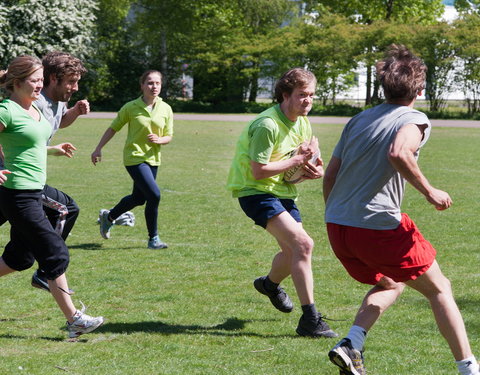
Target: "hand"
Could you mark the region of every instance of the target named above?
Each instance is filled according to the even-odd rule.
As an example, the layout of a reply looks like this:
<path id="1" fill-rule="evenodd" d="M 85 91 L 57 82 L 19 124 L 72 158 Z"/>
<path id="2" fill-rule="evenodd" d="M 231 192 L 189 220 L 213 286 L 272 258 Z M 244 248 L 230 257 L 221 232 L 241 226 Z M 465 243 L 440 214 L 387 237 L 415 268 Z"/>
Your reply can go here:
<path id="1" fill-rule="evenodd" d="M 55 156 L 66 156 L 70 158 L 72 158 L 76 149 L 71 143 L 62 143 L 54 146 L 50 146 L 48 150 L 52 150 L 48 153 Z"/>
<path id="2" fill-rule="evenodd" d="M 79 115 L 85 115 L 89 113 L 90 111 L 90 109 L 89 102 L 85 99 L 77 102 L 76 103 L 74 106 L 75 109 Z"/>
<path id="3" fill-rule="evenodd" d="M 320 158 L 318 158 L 315 164 L 315 165 L 310 162 L 306 163 L 303 168 L 305 173 L 304 174 L 305 179 L 316 179 L 324 177 L 323 160 Z"/>
<path id="4" fill-rule="evenodd" d="M 97 150 L 97 148 L 91 155 L 91 159 L 92 163 L 96 166 L 97 162 L 100 162 L 102 157 L 102 155 L 101 150 Z"/>
<path id="5" fill-rule="evenodd" d="M 8 170 L 0 170 L 0 185 L 1 185 L 5 182 L 7 181 L 7 176 L 5 175 L 10 174 L 12 173 Z"/>
<path id="6" fill-rule="evenodd" d="M 451 198 L 448 193 L 438 189 L 433 188 L 433 189 L 428 196 L 426 196 L 427 201 L 433 205 L 434 205 L 437 210 L 444 210 L 449 208 L 452 204 L 453 203 Z"/>
<path id="7" fill-rule="evenodd" d="M 152 133 L 147 136 L 149 142 L 157 144 L 160 144 L 160 137 L 157 135 Z"/>

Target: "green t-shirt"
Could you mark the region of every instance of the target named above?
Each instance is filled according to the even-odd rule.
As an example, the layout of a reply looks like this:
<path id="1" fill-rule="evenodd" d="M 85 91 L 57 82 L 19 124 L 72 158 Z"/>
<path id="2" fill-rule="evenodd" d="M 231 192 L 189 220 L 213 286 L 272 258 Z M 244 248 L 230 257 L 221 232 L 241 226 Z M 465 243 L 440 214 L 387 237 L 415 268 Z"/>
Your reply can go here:
<path id="1" fill-rule="evenodd" d="M 118 132 L 126 124 L 128 124 L 128 132 L 124 148 L 124 164 L 127 166 L 137 165 L 146 162 L 153 166 L 159 166 L 161 163 L 161 145 L 155 144 L 148 141 L 147 134 L 155 134 L 161 137 L 173 135 L 173 113 L 171 107 L 160 98 L 157 97 L 151 112 L 141 97 L 127 103 L 122 107 L 113 121 L 110 128 Z"/>
<path id="2" fill-rule="evenodd" d="M 0 134 L 0 143 L 3 148 L 5 156 L 4 164 L 6 169 L 10 170 L 12 173 L 7 176 L 7 180 L 3 186 L 12 189 L 23 190 L 36 189 L 43 189 L 46 179 L 47 142 L 51 133 L 51 125 L 45 118 L 34 104 L 34 108 L 41 114 L 40 121 L 34 120 L 20 105 L 10 99 L 6 99 L 0 103 L 0 122 L 6 127 Z"/>
<path id="3" fill-rule="evenodd" d="M 243 131 L 237 143 L 235 154 L 230 170 L 227 183 L 227 189 L 232 191 L 233 198 L 266 193 L 282 198 L 294 199 L 298 196 L 296 186 L 283 180 L 283 173 L 268 178 L 257 180 L 253 177 L 250 161 L 254 161 L 263 164 L 291 158 L 294 150 L 303 142 L 311 140 L 312 134 L 310 122 L 306 116 L 299 117 L 296 122 L 290 121 L 282 112 L 278 104 L 259 114 Z"/>

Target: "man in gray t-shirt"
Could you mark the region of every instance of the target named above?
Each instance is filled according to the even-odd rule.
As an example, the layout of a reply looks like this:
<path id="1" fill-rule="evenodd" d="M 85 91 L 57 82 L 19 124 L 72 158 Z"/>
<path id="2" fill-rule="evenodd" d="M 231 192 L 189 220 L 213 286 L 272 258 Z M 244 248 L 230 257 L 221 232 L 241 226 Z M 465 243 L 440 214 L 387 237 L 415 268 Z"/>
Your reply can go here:
<path id="1" fill-rule="evenodd" d="M 41 94 L 35 103 L 52 127 L 52 131 L 48 143 L 59 129 L 70 126 L 79 116 L 89 113 L 89 104 L 87 100 L 80 100 L 72 107 L 68 109 L 67 104 L 73 94 L 78 91 L 78 82 L 86 72 L 81 60 L 67 53 L 55 51 L 47 54 L 42 61 L 44 68 L 44 87 Z M 42 196 L 44 209 L 49 220 L 55 230 L 66 240 L 79 214 L 79 208 L 75 201 L 67 194 L 46 184 Z M 47 281 L 42 271 L 38 269 L 32 276 L 32 286 L 43 289 L 49 290 Z M 57 155 L 65 154 L 65 147 L 49 146 L 58 149 Z M 71 153 L 76 149 L 69 144 Z"/>
<path id="2" fill-rule="evenodd" d="M 413 109 L 416 98 L 424 89 L 426 68 L 422 61 L 403 46 L 393 45 L 386 58 L 377 63 L 377 73 L 386 98 L 385 103 L 364 111 L 350 120 L 344 129 L 339 142 L 335 148 L 324 177 L 325 216 L 329 238 L 333 251 L 350 275 L 358 281 L 375 286 L 366 294 L 349 332 L 329 353 L 330 360 L 346 374 L 361 375 L 367 374 L 363 362 L 363 349 L 367 333 L 385 310 L 393 304 L 403 291 L 406 285 L 416 289 L 428 299 L 440 330 L 447 341 L 454 357 L 460 374 L 479 375 L 479 366 L 471 351 L 462 317 L 453 297 L 449 280 L 443 275 L 435 258 L 436 252 L 432 245 L 425 239 L 409 216 L 399 211 L 405 189 L 405 180 L 410 183 L 438 210 L 448 209 L 453 204 L 449 194 L 432 186 L 419 168 L 417 161 L 419 151 L 429 137 L 431 126 L 427 117 L 422 113 Z"/>

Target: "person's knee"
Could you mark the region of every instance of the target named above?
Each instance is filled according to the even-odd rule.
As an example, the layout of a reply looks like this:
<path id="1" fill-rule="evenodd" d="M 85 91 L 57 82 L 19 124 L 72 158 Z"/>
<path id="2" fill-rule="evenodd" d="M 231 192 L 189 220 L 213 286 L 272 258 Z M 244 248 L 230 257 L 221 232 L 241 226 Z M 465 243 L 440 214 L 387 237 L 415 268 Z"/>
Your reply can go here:
<path id="1" fill-rule="evenodd" d="M 41 269 L 43 270 L 45 274 L 47 279 L 52 280 L 56 279 L 56 278 L 65 273 L 68 267 L 69 263 L 69 256 L 68 251 L 67 253 L 63 253 L 54 259 L 48 260 L 44 262 L 40 265 Z"/>
<path id="2" fill-rule="evenodd" d="M 80 208 L 75 201 L 73 201 L 67 206 L 68 212 L 68 216 L 76 218 L 78 217 L 80 212 Z"/>
<path id="3" fill-rule="evenodd" d="M 304 232 L 304 233 L 299 236 L 295 239 L 294 253 L 297 258 L 310 259 L 312 255 L 314 246 L 314 242 L 313 239 Z"/>

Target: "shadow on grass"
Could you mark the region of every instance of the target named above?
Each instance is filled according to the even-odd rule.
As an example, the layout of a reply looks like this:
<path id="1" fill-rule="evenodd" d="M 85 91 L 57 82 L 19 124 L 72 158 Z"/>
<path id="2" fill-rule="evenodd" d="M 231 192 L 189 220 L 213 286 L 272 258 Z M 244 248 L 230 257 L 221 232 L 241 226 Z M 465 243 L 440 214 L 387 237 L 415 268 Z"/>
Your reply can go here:
<path id="1" fill-rule="evenodd" d="M 69 245 L 68 248 L 71 249 L 90 250 L 98 250 L 102 249 L 102 245 L 98 243 L 83 243 L 85 244 Z"/>
<path id="2" fill-rule="evenodd" d="M 33 337 L 29 336 L 23 336 L 7 334 L 2 334 L 4 335 L 0 335 L 0 339 L 16 339 L 14 340 L 23 339 L 33 339 Z M 66 341 L 66 339 L 61 337 L 49 337 L 44 336 L 40 337 L 37 337 L 43 340 L 57 342 L 61 342 Z"/>
<path id="3" fill-rule="evenodd" d="M 267 335 L 244 331 L 246 323 L 257 322 L 268 322 L 274 320 L 243 320 L 236 318 L 228 318 L 225 322 L 214 326 L 187 325 L 168 324 L 158 321 L 127 323 L 107 323 L 94 332 L 107 332 L 128 334 L 140 332 L 152 332 L 167 335 L 190 334 L 188 335 L 201 334 L 205 334 L 217 336 L 246 336 L 268 338 L 279 338 L 290 337 L 290 335 Z"/>

